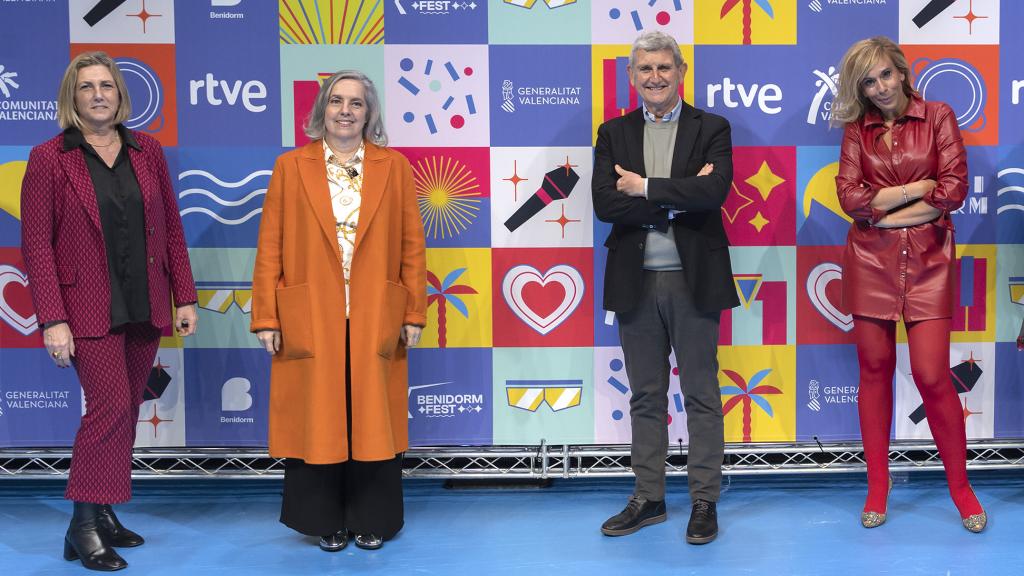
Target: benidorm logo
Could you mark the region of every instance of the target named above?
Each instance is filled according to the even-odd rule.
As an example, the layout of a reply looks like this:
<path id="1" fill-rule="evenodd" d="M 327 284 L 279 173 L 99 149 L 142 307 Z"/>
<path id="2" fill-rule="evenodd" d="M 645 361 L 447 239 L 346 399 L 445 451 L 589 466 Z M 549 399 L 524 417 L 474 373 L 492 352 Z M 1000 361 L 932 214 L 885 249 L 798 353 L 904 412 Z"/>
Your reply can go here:
<path id="1" fill-rule="evenodd" d="M 416 406 L 408 412 L 408 419 L 414 419 L 417 415 L 428 418 L 448 418 L 480 414 L 484 409 L 486 400 L 484 394 L 476 393 L 436 393 L 418 392 L 422 390 L 443 386 L 453 383 L 450 381 L 411 386 L 409 388 L 410 404 Z"/>

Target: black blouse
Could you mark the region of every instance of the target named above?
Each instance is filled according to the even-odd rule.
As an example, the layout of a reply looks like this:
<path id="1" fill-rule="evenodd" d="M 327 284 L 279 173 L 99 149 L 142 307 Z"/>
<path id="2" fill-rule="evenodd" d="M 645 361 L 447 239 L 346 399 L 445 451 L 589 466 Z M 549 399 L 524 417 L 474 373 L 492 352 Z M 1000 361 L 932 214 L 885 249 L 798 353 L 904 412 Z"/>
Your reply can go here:
<path id="1" fill-rule="evenodd" d="M 129 130 L 119 125 L 117 129 L 122 141 L 121 149 L 112 167 L 107 165 L 78 129 L 68 128 L 64 135 L 64 150 L 81 147 L 96 194 L 108 265 L 111 298 L 110 307 L 112 329 L 128 323 L 143 322 L 150 320 L 146 251 L 145 218 L 141 192 L 126 147 L 142 150 Z"/>

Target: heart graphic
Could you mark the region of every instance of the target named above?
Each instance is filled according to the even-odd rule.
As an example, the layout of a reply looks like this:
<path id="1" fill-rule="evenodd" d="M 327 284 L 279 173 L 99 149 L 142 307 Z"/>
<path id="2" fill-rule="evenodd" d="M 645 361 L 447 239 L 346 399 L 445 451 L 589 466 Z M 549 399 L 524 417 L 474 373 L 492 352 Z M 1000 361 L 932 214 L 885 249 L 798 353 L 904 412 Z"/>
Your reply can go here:
<path id="1" fill-rule="evenodd" d="M 502 289 L 505 300 L 512 311 L 525 323 L 540 334 L 545 335 L 555 329 L 571 315 L 581 302 L 584 292 L 584 285 L 582 277 L 576 269 L 567 265 L 557 265 L 549 269 L 542 275 L 537 269 L 527 265 L 519 265 L 509 270 L 503 280 Z M 541 316 L 524 298 L 524 287 L 535 283 L 542 289 L 552 282 L 563 288 L 562 300 L 545 316 Z M 531 288 L 530 297 L 535 298 L 540 294 L 549 294 L 548 290 L 539 291 Z"/>
<path id="2" fill-rule="evenodd" d="M 806 289 L 809 297 L 814 306 L 825 319 L 844 332 L 850 332 L 853 327 L 853 316 L 842 312 L 829 300 L 826 294 L 827 287 L 831 282 L 842 278 L 842 268 L 835 263 L 825 262 L 815 267 L 808 276 L 806 284 Z"/>
<path id="3" fill-rule="evenodd" d="M 17 331 L 26 337 L 38 329 L 36 313 L 26 317 L 17 312 L 11 304 L 6 301 L 5 290 L 9 283 L 14 282 L 27 288 L 28 284 L 27 276 L 14 266 L 6 265 L 0 265 L 0 318 Z"/>

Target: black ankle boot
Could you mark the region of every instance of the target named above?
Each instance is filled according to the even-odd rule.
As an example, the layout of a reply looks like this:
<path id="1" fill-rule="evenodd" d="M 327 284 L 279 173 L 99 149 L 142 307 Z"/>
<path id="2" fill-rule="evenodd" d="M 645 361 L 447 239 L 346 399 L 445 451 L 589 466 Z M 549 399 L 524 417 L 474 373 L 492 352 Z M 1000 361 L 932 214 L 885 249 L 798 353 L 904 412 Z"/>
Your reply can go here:
<path id="1" fill-rule="evenodd" d="M 91 503 L 79 502 L 74 502 L 74 513 L 65 537 L 64 550 L 64 558 L 69 561 L 80 559 L 83 566 L 91 570 L 108 571 L 120 570 L 127 567 L 127 562 L 115 552 L 108 542 L 106 534 L 100 528 L 98 524 L 98 518 L 100 511 L 100 505 Z"/>
<path id="2" fill-rule="evenodd" d="M 100 505 L 97 521 L 99 526 L 106 534 L 108 542 L 115 547 L 135 547 L 143 544 L 144 540 L 140 535 L 128 529 L 122 525 L 114 513 L 112 507 L 108 504 Z"/>

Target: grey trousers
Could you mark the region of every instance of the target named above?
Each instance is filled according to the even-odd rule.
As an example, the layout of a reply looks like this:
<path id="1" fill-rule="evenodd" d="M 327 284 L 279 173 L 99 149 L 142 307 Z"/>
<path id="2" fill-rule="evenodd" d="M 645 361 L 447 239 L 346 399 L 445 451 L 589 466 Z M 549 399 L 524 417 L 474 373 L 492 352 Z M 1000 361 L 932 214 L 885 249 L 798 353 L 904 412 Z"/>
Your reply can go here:
<path id="1" fill-rule="evenodd" d="M 645 271 L 642 294 L 635 308 L 617 316 L 626 370 L 632 392 L 630 407 L 632 438 L 631 461 L 636 480 L 635 494 L 651 500 L 663 500 L 665 495 L 665 464 L 669 440 L 666 420 L 670 372 L 669 355 L 673 349 L 678 363 L 689 437 L 687 467 L 690 498 L 717 502 L 720 494 L 724 445 L 723 413 L 718 378 L 717 344 L 719 336 L 719 312 L 710 314 L 697 311 L 682 271 L 659 272 Z"/>

